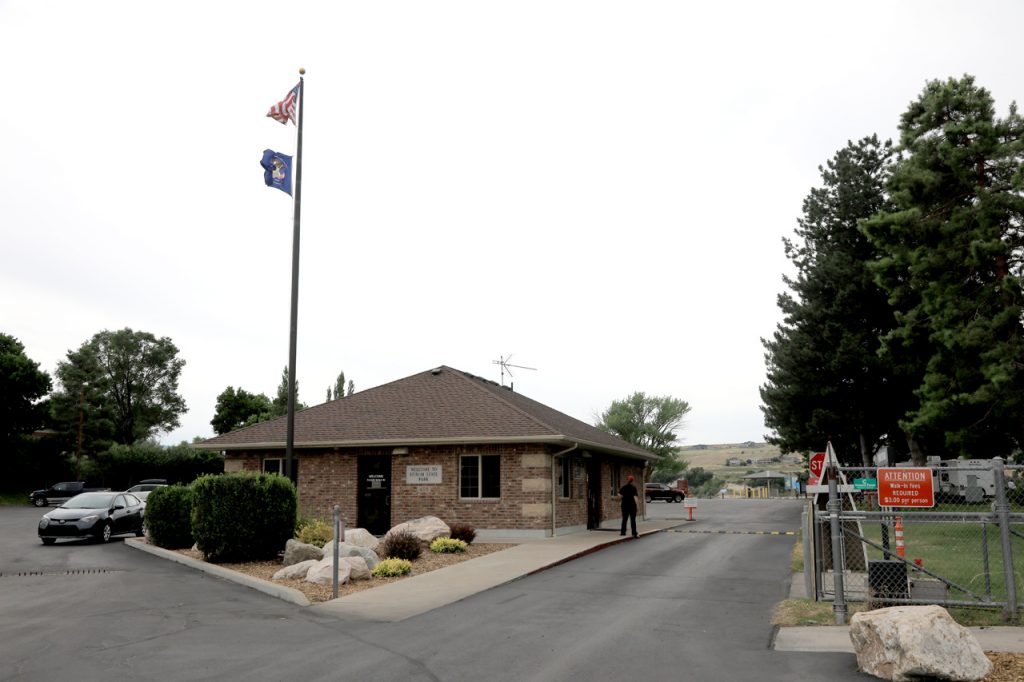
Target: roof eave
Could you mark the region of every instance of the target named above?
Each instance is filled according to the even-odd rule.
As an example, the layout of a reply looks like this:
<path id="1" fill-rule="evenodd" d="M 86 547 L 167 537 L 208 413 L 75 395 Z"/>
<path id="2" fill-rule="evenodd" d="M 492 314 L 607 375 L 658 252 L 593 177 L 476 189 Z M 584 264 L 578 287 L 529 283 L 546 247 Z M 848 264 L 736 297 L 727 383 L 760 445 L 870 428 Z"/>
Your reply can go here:
<path id="1" fill-rule="evenodd" d="M 397 447 L 474 444 L 517 444 L 532 443 L 579 447 L 633 459 L 637 459 L 654 462 L 659 458 L 655 454 L 635 452 L 581 439 L 572 438 L 562 435 L 551 436 L 530 436 L 489 438 L 479 437 L 401 439 L 385 439 L 338 441 L 312 441 L 293 444 L 296 449 L 330 448 L 383 447 Z M 233 444 L 199 443 L 193 446 L 199 449 L 221 451 L 233 451 L 281 449 L 285 448 L 285 443 L 278 441 L 266 441 L 253 443 Z"/>

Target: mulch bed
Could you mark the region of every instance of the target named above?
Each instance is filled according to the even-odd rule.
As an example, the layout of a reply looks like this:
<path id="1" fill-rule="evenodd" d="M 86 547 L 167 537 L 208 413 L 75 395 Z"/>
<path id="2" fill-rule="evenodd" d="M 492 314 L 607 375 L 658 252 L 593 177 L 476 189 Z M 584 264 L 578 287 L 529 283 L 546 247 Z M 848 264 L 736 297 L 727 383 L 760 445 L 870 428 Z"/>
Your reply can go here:
<path id="1" fill-rule="evenodd" d="M 368 580 L 350 582 L 339 586 L 339 598 L 364 590 L 381 586 L 452 565 L 509 548 L 514 545 L 501 543 L 483 544 L 470 544 L 465 553 L 435 553 L 425 548 L 419 559 L 413 560 L 411 575 L 396 577 L 372 577 Z M 237 563 L 228 563 L 216 564 L 221 567 L 295 589 L 301 592 L 313 603 L 325 602 L 333 599 L 333 587 L 314 584 L 301 579 L 280 580 L 272 581 L 272 576 L 284 566 L 280 560 Z M 180 554 L 202 562 L 204 556 L 196 549 L 174 550 Z"/>

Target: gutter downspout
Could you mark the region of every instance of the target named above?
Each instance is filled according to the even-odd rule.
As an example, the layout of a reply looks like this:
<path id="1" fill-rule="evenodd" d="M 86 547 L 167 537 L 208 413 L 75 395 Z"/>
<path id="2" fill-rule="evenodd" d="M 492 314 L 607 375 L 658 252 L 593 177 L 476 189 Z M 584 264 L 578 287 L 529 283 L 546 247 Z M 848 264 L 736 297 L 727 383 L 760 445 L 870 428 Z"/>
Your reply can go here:
<path id="1" fill-rule="evenodd" d="M 552 512 L 551 517 L 551 537 L 554 538 L 556 529 L 556 517 L 557 489 L 556 478 L 555 459 L 564 455 L 578 448 L 579 444 L 577 441 L 573 446 L 551 455 L 551 474 L 552 490 L 551 495 L 552 503 L 551 508 Z"/>
<path id="2" fill-rule="evenodd" d="M 645 494 L 648 470 L 650 462 L 644 462 L 642 473 L 642 483 L 641 490 Z M 644 503 L 642 519 L 645 521 L 647 520 L 647 513 L 646 500 L 644 500 Z M 639 505 L 639 498 L 638 503 Z"/>

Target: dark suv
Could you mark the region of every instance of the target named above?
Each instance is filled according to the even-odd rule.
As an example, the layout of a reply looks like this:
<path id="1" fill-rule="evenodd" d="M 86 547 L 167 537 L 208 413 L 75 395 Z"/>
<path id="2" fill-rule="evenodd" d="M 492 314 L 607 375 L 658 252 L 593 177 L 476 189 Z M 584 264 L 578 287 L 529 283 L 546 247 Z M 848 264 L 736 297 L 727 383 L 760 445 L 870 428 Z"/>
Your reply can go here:
<path id="1" fill-rule="evenodd" d="M 645 483 L 645 501 L 650 502 L 656 499 L 679 503 L 685 499 L 685 494 L 683 491 L 663 483 Z"/>

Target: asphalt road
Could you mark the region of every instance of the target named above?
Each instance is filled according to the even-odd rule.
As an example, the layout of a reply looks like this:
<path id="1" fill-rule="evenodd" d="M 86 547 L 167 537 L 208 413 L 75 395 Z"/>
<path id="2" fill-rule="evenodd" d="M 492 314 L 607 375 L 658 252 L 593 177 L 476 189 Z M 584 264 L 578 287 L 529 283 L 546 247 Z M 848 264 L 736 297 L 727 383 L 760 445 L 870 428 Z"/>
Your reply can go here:
<path id="1" fill-rule="evenodd" d="M 329 618 L 129 548 L 116 540 L 108 545 L 74 542 L 44 547 L 34 535 L 39 509 L 0 507 L 0 680 L 410 680 L 610 680 L 633 679 L 793 681 L 875 679 L 857 673 L 852 655 L 779 652 L 771 650 L 771 607 L 787 595 L 792 537 L 765 532 L 796 530 L 800 504 L 794 501 L 701 501 L 699 522 L 615 546 L 397 624 Z"/>

